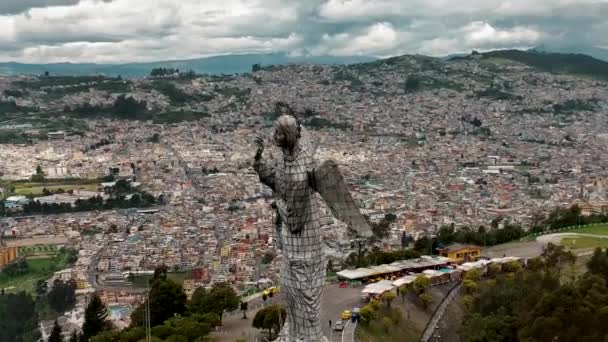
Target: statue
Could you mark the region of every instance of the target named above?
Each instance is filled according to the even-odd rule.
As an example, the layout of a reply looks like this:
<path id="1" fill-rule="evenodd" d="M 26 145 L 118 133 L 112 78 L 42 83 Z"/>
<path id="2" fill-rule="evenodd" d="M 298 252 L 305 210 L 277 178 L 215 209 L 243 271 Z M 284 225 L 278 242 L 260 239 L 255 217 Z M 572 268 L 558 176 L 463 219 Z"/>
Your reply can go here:
<path id="1" fill-rule="evenodd" d="M 281 115 L 274 124 L 274 143 L 282 150 L 283 160 L 263 160 L 264 142 L 262 137 L 256 137 L 257 151 L 254 158 L 254 169 L 258 174 L 261 182 L 270 187 L 273 191 L 275 201 L 273 206 L 278 214 L 274 223 L 278 239 L 277 245 L 282 249 L 284 263 L 281 273 L 281 289 L 286 301 L 287 320 L 279 340 L 289 342 L 314 342 L 323 340 L 320 318 L 320 300 L 325 278 L 325 267 L 320 230 L 319 216 L 315 193 L 319 193 L 335 217 L 348 225 L 351 230 L 363 237 L 372 236 L 371 229 L 361 214 L 350 194 L 336 163 L 330 159 L 318 165 L 314 160 L 315 150 L 309 136 L 292 115 Z"/>

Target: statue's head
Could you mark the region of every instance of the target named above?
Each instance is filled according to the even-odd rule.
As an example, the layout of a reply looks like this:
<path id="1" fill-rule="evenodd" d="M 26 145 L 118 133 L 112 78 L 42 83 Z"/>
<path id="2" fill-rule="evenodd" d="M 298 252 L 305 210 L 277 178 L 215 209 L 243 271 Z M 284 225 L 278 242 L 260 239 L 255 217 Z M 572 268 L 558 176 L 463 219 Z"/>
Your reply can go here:
<path id="1" fill-rule="evenodd" d="M 295 147 L 300 137 L 300 125 L 296 119 L 296 118 L 290 115 L 282 115 L 274 122 L 274 139 L 277 146 L 282 148 L 285 147 L 290 148 Z"/>

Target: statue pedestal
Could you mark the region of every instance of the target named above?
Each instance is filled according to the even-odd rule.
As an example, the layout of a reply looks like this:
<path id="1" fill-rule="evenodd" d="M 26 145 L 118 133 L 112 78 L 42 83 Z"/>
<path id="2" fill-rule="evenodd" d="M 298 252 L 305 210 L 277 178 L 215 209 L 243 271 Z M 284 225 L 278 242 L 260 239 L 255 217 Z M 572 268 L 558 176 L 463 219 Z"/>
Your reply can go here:
<path id="1" fill-rule="evenodd" d="M 289 342 L 288 335 L 289 337 L 289 330 L 288 323 L 286 322 L 280 332 L 278 338 L 273 342 Z M 320 342 L 329 342 L 329 340 L 327 337 L 323 336 Z M 316 341 L 308 341 L 300 340 L 296 342 L 318 342 Z"/>

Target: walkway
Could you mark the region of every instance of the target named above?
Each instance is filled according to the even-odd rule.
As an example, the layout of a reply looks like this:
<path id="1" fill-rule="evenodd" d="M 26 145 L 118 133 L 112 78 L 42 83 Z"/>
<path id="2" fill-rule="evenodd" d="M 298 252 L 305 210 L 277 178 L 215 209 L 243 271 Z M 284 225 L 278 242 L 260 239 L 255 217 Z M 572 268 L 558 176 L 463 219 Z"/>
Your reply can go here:
<path id="1" fill-rule="evenodd" d="M 352 324 L 351 320 L 348 320 L 345 325 L 342 334 L 342 342 L 354 342 L 355 340 L 355 332 L 357 324 L 356 322 Z"/>
<path id="2" fill-rule="evenodd" d="M 447 307 L 457 295 L 459 291 L 462 286 L 462 283 L 458 283 L 455 287 L 450 290 L 450 291 L 442 301 L 435 311 L 423 333 L 421 338 L 421 342 L 428 342 L 431 338 L 437 327 L 444 315 Z"/>

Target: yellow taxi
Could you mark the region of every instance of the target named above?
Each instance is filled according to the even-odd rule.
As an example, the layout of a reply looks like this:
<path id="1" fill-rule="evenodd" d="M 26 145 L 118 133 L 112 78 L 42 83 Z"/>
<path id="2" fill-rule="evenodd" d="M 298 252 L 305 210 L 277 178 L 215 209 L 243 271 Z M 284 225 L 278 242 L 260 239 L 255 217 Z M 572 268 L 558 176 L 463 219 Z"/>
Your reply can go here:
<path id="1" fill-rule="evenodd" d="M 341 315 L 341 319 L 344 320 L 349 320 L 351 317 L 351 311 L 349 310 L 344 310 Z"/>
<path id="2" fill-rule="evenodd" d="M 268 296 L 272 293 L 273 295 L 278 293 L 280 291 L 280 287 L 279 287 L 274 286 L 267 289 L 263 292 L 266 296 Z"/>

